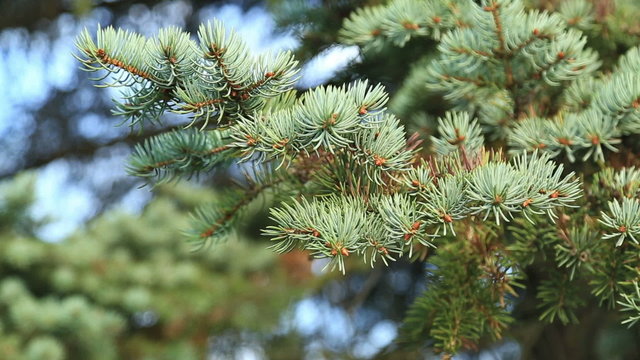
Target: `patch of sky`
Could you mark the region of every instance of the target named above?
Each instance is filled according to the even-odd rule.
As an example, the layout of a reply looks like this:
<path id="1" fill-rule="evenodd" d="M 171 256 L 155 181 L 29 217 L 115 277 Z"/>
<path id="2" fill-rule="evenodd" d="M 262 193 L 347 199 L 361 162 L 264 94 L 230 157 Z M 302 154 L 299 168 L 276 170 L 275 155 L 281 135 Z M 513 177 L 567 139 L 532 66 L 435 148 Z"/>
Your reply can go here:
<path id="1" fill-rule="evenodd" d="M 64 161 L 55 161 L 39 171 L 36 187 L 36 194 L 37 202 L 32 208 L 32 214 L 35 218 L 50 220 L 47 224 L 40 228 L 38 234 L 44 241 L 56 241 L 69 235 L 71 231 L 77 228 L 79 224 L 95 211 L 95 205 L 90 192 L 85 188 L 68 185 L 69 179 L 69 164 Z"/>
<path id="2" fill-rule="evenodd" d="M 305 64 L 302 70 L 302 76 L 299 82 L 300 88 L 311 88 L 323 84 L 332 78 L 339 70 L 343 69 L 351 63 L 360 61 L 360 53 L 357 46 L 352 46 L 334 45 L 325 50 Z"/>

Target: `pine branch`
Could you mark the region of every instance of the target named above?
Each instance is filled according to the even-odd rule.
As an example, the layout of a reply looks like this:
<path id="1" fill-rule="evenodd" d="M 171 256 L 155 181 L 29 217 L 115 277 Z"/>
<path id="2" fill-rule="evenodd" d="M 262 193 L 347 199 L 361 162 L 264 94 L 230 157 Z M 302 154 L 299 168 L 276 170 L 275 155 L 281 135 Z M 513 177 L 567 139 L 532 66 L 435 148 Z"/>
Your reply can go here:
<path id="1" fill-rule="evenodd" d="M 192 224 L 191 229 L 186 233 L 190 241 L 201 248 L 213 242 L 222 240 L 233 228 L 233 226 L 240 216 L 240 212 L 261 195 L 264 195 L 265 191 L 276 188 L 286 181 L 286 177 L 279 176 L 275 173 L 270 173 L 270 169 L 265 169 L 264 172 L 257 172 L 253 178 L 246 174 L 248 184 L 243 188 L 228 194 L 222 202 L 205 206 L 196 210 L 192 217 Z"/>
<path id="2" fill-rule="evenodd" d="M 225 138 L 225 134 L 218 130 L 203 132 L 189 130 L 191 131 L 175 131 L 162 134 L 147 140 L 141 145 L 136 146 L 134 153 L 129 160 L 128 172 L 133 175 L 145 178 L 153 178 L 158 183 L 172 180 L 182 176 L 191 176 L 200 172 L 208 170 L 231 156 L 229 152 L 233 149 Z"/>

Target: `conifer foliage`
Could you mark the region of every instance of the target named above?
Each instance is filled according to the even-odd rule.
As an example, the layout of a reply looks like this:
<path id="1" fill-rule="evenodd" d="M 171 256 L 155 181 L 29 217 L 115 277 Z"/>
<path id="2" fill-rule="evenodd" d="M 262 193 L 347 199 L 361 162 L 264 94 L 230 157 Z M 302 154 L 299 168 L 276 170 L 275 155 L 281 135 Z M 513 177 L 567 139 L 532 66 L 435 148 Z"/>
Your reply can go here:
<path id="1" fill-rule="evenodd" d="M 344 43 L 357 45 L 370 54 L 383 46 L 400 46 L 425 36 L 438 42 L 438 57 L 413 71 L 412 77 L 425 80 L 419 91 L 439 93 L 453 108 L 438 119 L 437 136 L 407 134 L 403 122 L 386 109 L 389 96 L 383 87 L 363 80 L 340 86 L 322 86 L 302 93 L 294 90 L 298 64 L 288 52 L 253 56 L 240 38 L 218 21 L 201 26 L 197 43 L 178 28 L 167 28 L 151 39 L 122 30 L 98 29 L 96 40 L 86 31 L 78 37 L 79 59 L 87 71 L 97 72 L 100 82 L 110 74 L 108 86 L 124 86 L 123 102 L 116 102 L 116 111 L 136 125 L 159 121 L 166 111 L 186 115 L 185 128 L 161 135 L 137 146 L 128 166 L 133 175 L 145 177 L 150 183 L 184 177 L 235 164 L 246 170 L 246 181 L 229 191 L 228 199 L 195 212 L 191 240 L 200 243 L 223 239 L 242 209 L 259 197 L 275 198 L 280 202 L 270 209 L 271 224 L 263 231 L 278 253 L 302 248 L 317 258 L 329 258 L 329 267 L 345 272 L 354 256 L 373 266 L 406 256 L 428 263 L 427 290 L 409 311 L 401 339 L 419 343 L 432 339 L 433 348 L 448 356 L 464 349 L 474 349 L 483 338 L 499 339 L 513 320 L 510 308 L 519 303 L 529 267 L 546 263 L 543 281 L 535 285 L 541 321 L 577 322 L 576 310 L 585 304 L 579 285 L 588 282 L 592 296 L 603 305 L 622 309 L 621 321 L 633 325 L 640 315 L 638 292 L 640 236 L 639 172 L 636 168 L 604 165 L 620 150 L 633 156 L 634 147 L 623 146 L 640 133 L 640 53 L 637 47 L 629 50 L 610 73 L 601 72 L 598 52 L 589 48 L 582 30 L 592 28 L 592 8 L 585 1 L 570 1 L 555 13 L 526 8 L 521 0 L 392 0 L 388 4 L 359 9 L 346 20 L 340 34 Z M 432 146 L 420 148 L 425 139 Z"/>

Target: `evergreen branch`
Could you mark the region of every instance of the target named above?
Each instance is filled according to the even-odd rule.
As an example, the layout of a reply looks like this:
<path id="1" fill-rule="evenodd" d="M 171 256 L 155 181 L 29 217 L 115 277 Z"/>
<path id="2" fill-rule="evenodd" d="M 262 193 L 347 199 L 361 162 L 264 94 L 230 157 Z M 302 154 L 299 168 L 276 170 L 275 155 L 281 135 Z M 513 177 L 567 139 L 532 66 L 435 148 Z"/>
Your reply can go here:
<path id="1" fill-rule="evenodd" d="M 483 7 L 484 11 L 490 12 L 495 26 L 495 34 L 498 40 L 499 46 L 497 52 L 500 54 L 504 54 L 506 49 L 505 42 L 505 38 L 503 33 L 504 31 L 502 26 L 502 22 L 500 12 L 501 3 L 497 1 L 491 1 Z"/>
<path id="2" fill-rule="evenodd" d="M 212 105 L 218 104 L 224 102 L 224 100 L 219 98 L 215 98 L 217 99 L 211 99 L 205 100 L 198 102 L 193 102 L 187 103 L 181 107 L 181 110 L 184 110 L 190 112 L 198 111 L 205 107 Z"/>
<path id="3" fill-rule="evenodd" d="M 564 324 L 573 323 L 577 323 L 578 319 L 575 313 L 576 309 L 585 305 L 585 301 L 580 295 L 577 287 L 571 285 L 567 275 L 559 280 L 556 279 L 543 281 L 537 289 L 537 298 L 541 301 L 537 308 L 544 310 L 538 319 L 552 323 L 557 318 Z"/>
<path id="4" fill-rule="evenodd" d="M 249 54 L 246 44 L 242 40 L 238 38 L 235 32 L 231 32 L 227 33 L 222 22 L 215 20 L 213 23 L 209 22 L 200 26 L 198 34 L 204 59 L 211 61 L 211 64 L 206 63 L 202 64 L 203 68 L 208 71 L 203 78 L 206 81 L 210 81 L 219 85 L 222 91 L 227 92 L 240 89 L 243 83 L 248 76 L 248 69 L 251 69 L 252 58 Z"/>
<path id="5" fill-rule="evenodd" d="M 640 170 L 634 167 L 624 168 L 616 171 L 612 168 L 606 168 L 602 170 L 594 175 L 593 184 L 590 190 L 598 200 L 607 200 L 613 198 L 617 200 L 625 198 L 636 198 L 640 197 Z"/>
<path id="6" fill-rule="evenodd" d="M 601 85 L 601 81 L 600 80 L 590 76 L 588 77 L 583 77 L 570 84 L 564 91 L 563 96 L 563 103 L 571 112 L 579 112 L 589 108 L 592 104 Z"/>
<path id="7" fill-rule="evenodd" d="M 561 15 L 569 26 L 577 28 L 581 30 L 589 30 L 593 29 L 595 21 L 593 5 L 590 2 L 578 0 L 569 0 L 561 2 L 558 10 L 560 15 Z"/>
<path id="8" fill-rule="evenodd" d="M 383 121 L 384 106 L 387 100 L 387 95 L 381 86 L 369 86 L 367 81 L 359 81 L 349 86 L 337 87 L 330 86 L 318 88 L 308 92 L 292 106 L 286 109 L 267 113 L 256 112 L 251 116 L 243 117 L 231 130 L 231 137 L 237 141 L 233 145 L 244 150 L 243 160 L 247 160 L 257 153 L 263 159 L 282 156 L 287 151 L 294 156 L 296 152 L 303 149 L 308 152 L 324 150 L 333 153 L 345 149 L 353 144 L 358 135 L 372 128 L 387 126 L 394 135 L 388 138 L 384 136 L 386 148 L 397 149 L 398 135 L 404 136 L 404 132 L 397 121 L 392 123 Z M 380 139 L 370 137 L 367 146 L 378 148 L 385 146 L 372 144 Z"/>
<path id="9" fill-rule="evenodd" d="M 625 268 L 620 255 L 616 252 L 606 251 L 601 251 L 597 263 L 595 263 L 595 270 L 592 278 L 589 283 L 592 287 L 592 294 L 598 298 L 601 305 L 606 303 L 607 307 L 612 308 L 615 306 L 617 298 L 621 292 L 621 286 L 617 279 L 624 279 L 629 278 L 627 269 Z"/>
<path id="10" fill-rule="evenodd" d="M 122 69 L 129 75 L 122 75 L 109 85 L 128 85 L 134 82 L 138 82 L 142 80 L 153 81 L 154 77 L 146 63 L 147 57 L 144 52 L 146 43 L 146 39 L 140 35 L 120 29 L 116 30 L 112 27 L 108 27 L 103 29 L 99 27 L 97 31 L 97 42 L 94 42 L 86 29 L 81 34 L 76 41 L 76 45 L 81 51 L 86 58 L 76 57 L 82 64 L 84 70 L 93 72 L 104 69 L 111 73 L 120 73 Z M 97 78 L 100 80 L 104 78 Z"/>
<path id="11" fill-rule="evenodd" d="M 358 80 L 350 85 L 317 87 L 302 94 L 290 90 L 297 78 L 296 62 L 289 52 L 254 57 L 240 38 L 217 21 L 200 26 L 198 45 L 188 39 L 188 34 L 171 29 L 150 40 L 126 33 L 99 32 L 97 45 L 85 33 L 78 42 L 86 71 L 105 70 L 118 77 L 113 84 L 126 86 L 128 93 L 116 110 L 135 121 L 143 115 L 157 120 L 166 110 L 186 115 L 208 127 L 211 118 L 225 129 L 205 132 L 187 130 L 152 139 L 136 149 L 129 171 L 150 178 L 157 174 L 159 180 L 209 171 L 229 159 L 268 167 L 264 174 L 248 179 L 246 189 L 228 194 L 217 205 L 197 211 L 190 237 L 199 244 L 222 238 L 251 203 L 269 189 L 290 186 L 298 196 L 270 209 L 272 224 L 263 231 L 277 253 L 302 248 L 314 257 L 329 259 L 328 267 L 346 273 L 347 257 L 356 257 L 373 266 L 379 260 L 386 264 L 405 255 L 427 261 L 428 292 L 420 296 L 408 314 L 403 334 L 417 342 L 429 337 L 436 350 L 448 357 L 463 349 L 477 350 L 486 336 L 497 340 L 513 317 L 509 308 L 525 267 L 556 266 L 536 274 L 539 319 L 566 323 L 578 320 L 577 311 L 586 302 L 578 282 L 588 281 L 596 299 L 632 312 L 639 307 L 631 286 L 637 278 L 637 237 L 640 233 L 639 172 L 634 168 L 600 171 L 586 190 L 592 203 L 578 203 L 583 191 L 581 181 L 553 156 L 573 162 L 592 159 L 601 167 L 608 160 L 617 168 L 622 162 L 609 154 L 621 150 L 632 159 L 631 135 L 640 134 L 640 47 L 629 50 L 611 73 L 591 75 L 601 65 L 596 52 L 586 47 L 588 39 L 578 30 L 592 28 L 589 7 L 568 1 L 560 14 L 526 9 L 522 0 L 390 0 L 385 4 L 356 11 L 345 22 L 340 34 L 342 42 L 362 45 L 364 51 L 404 45 L 410 40 L 427 36 L 439 42 L 436 57 L 429 56 L 411 72 L 404 100 L 393 101 L 405 118 L 432 125 L 424 107 L 425 89 L 439 92 L 455 109 L 438 120 L 438 134 L 432 137 L 434 154 L 418 159 L 420 141 L 408 136 L 401 121 L 385 110 L 389 96 L 381 86 Z M 590 182 L 591 165 L 571 164 Z M 124 41 L 145 48 L 118 47 Z M 606 241 L 594 241 L 599 237 L 616 240 L 617 247 Z M 634 313 L 624 321 L 636 322 Z M 599 224 L 592 219 L 600 212 Z"/>
<path id="12" fill-rule="evenodd" d="M 407 312 L 400 334 L 400 342 L 423 343 L 425 338 L 429 338 L 436 342 L 433 346 L 436 351 L 442 353 L 445 359 L 463 349 L 472 350 L 476 348 L 482 336 L 489 334 L 495 339 L 499 339 L 503 330 L 510 321 L 504 306 L 499 305 L 500 291 L 495 291 L 502 285 L 498 282 L 488 281 L 486 267 L 463 246 L 464 242 L 455 242 L 444 248 L 440 248 L 437 254 L 431 257 L 427 275 L 427 290 L 416 299 Z"/>
<path id="13" fill-rule="evenodd" d="M 112 66 L 121 69 L 125 70 L 133 75 L 141 77 L 148 80 L 152 80 L 152 75 L 132 65 L 127 64 L 120 60 L 113 58 L 106 54 L 105 49 L 100 48 L 95 51 L 95 57 L 103 64 L 107 66 L 111 65 Z"/>
<path id="14" fill-rule="evenodd" d="M 594 106 L 601 110 L 604 114 L 611 117 L 615 120 L 619 120 L 619 128 L 622 134 L 635 134 L 640 133 L 640 74 L 624 71 L 616 74 L 602 86 L 595 97 Z"/>
<path id="15" fill-rule="evenodd" d="M 398 119 L 390 115 L 386 115 L 377 126 L 361 131 L 356 135 L 352 151 L 355 157 L 360 158 L 364 164 L 370 165 L 365 167 L 367 175 L 371 180 L 379 184 L 383 184 L 383 175 L 395 172 L 402 172 L 408 170 L 415 151 L 407 150 L 407 142 L 405 135 L 404 127 L 400 125 Z"/>
<path id="16" fill-rule="evenodd" d="M 137 145 L 129 161 L 128 172 L 133 175 L 148 178 L 155 177 L 155 182 L 162 182 L 174 179 L 181 176 L 190 176 L 201 171 L 210 169 L 228 157 L 222 154 L 232 149 L 225 139 L 225 135 L 218 131 L 201 132 L 197 131 L 175 131 L 156 136 L 147 140 L 141 145 Z"/>
<path id="17" fill-rule="evenodd" d="M 394 0 L 383 6 L 374 6 L 357 9 L 350 17 L 345 19 L 339 34 L 340 41 L 346 44 L 362 45 L 365 51 L 377 51 L 383 48 L 388 42 L 398 46 L 404 46 L 411 38 L 429 36 L 438 40 L 446 30 L 468 22 L 464 18 L 468 4 L 458 1 L 429 0 L 423 1 L 401 0 Z"/>
<path id="18" fill-rule="evenodd" d="M 311 251 L 312 256 L 319 258 L 331 258 L 329 265 L 332 269 L 337 268 L 342 272 L 346 272 L 344 260 L 353 252 L 361 252 L 367 247 L 372 246 L 369 237 L 364 235 L 368 232 L 369 225 L 375 223 L 371 214 L 366 214 L 365 205 L 360 199 L 341 197 L 333 197 L 325 200 L 317 200 L 309 201 L 303 198 L 302 201 L 294 201 L 293 205 L 283 204 L 282 208 L 271 209 L 270 216 L 277 225 L 268 227 L 262 232 L 266 235 L 272 237 L 272 241 L 278 241 L 272 248 L 278 252 L 285 252 L 297 247 Z"/>
<path id="19" fill-rule="evenodd" d="M 77 57 L 85 70 L 93 72 L 105 69 L 107 74 L 94 80 L 103 80 L 111 73 L 116 79 L 104 86 L 125 86 L 127 90 L 124 95 L 125 101 L 117 104 L 116 114 L 125 116 L 135 125 L 143 119 L 158 120 L 165 111 L 170 110 L 180 114 L 187 114 L 193 117 L 193 123 L 204 118 L 203 129 L 211 118 L 235 120 L 241 115 L 246 115 L 264 107 L 267 98 L 273 98 L 291 89 L 297 75 L 296 62 L 289 51 L 274 56 L 266 55 L 256 59 L 249 54 L 245 44 L 232 32 L 226 32 L 220 21 L 200 26 L 199 37 L 203 56 L 198 56 L 196 51 L 197 45 L 189 38 L 189 34 L 174 27 L 160 30 L 158 37 L 147 39 L 140 35 L 112 28 L 98 29 L 95 43 L 86 29 L 75 42 L 84 57 Z"/>
<path id="20" fill-rule="evenodd" d="M 124 86 L 127 90 L 123 93 L 125 102 L 116 102 L 117 109 L 114 113 L 122 115 L 131 120 L 132 125 L 142 123 L 142 119 L 158 120 L 166 108 L 166 101 L 170 99 L 165 84 L 159 77 L 160 72 L 151 65 L 155 60 L 150 54 L 149 47 L 150 41 L 140 35 L 122 30 L 116 30 L 111 27 L 103 28 L 98 27 L 97 34 L 97 39 L 95 43 L 86 29 L 77 37 L 76 44 L 83 57 L 76 56 L 83 66 L 83 70 L 91 72 L 106 70 L 105 75 L 92 79 L 96 81 L 101 81 L 111 75 L 115 80 L 99 86 Z"/>
<path id="21" fill-rule="evenodd" d="M 506 45 L 503 26 L 502 25 L 500 10 L 501 4 L 497 1 L 491 1 L 488 5 L 484 6 L 483 10 L 491 13 L 492 18 L 495 25 L 495 31 L 498 42 L 498 47 L 496 54 L 502 59 L 506 82 L 505 86 L 510 89 L 514 83 L 514 77 L 511 62 L 506 59 Z"/>
<path id="22" fill-rule="evenodd" d="M 630 48 L 626 53 L 619 57 L 618 62 L 614 69 L 616 73 L 622 73 L 626 72 L 633 73 L 637 73 L 640 69 L 640 46 L 635 46 Z"/>
<path id="23" fill-rule="evenodd" d="M 447 112 L 444 118 L 438 118 L 438 131 L 440 134 L 440 138 L 432 137 L 432 141 L 435 147 L 436 153 L 444 156 L 464 148 L 465 151 L 471 154 L 476 154 L 482 147 L 484 143 L 484 139 L 481 133 L 480 128 L 475 120 L 471 120 L 468 113 L 464 112 Z"/>
<path id="24" fill-rule="evenodd" d="M 576 229 L 575 228 L 566 233 L 564 228 L 562 231 L 564 241 L 554 246 L 556 261 L 559 267 L 563 267 L 569 269 L 569 281 L 573 281 L 578 270 L 583 266 L 590 272 L 595 271 L 592 265 L 593 261 L 592 257 L 595 252 L 595 248 L 597 244 L 598 233 L 591 230 L 586 224 L 581 227 Z"/>
<path id="25" fill-rule="evenodd" d="M 533 80 L 542 78 L 549 86 L 559 86 L 561 81 L 572 80 L 596 70 L 600 64 L 596 53 L 589 49 L 584 49 L 587 39 L 578 31 L 573 29 L 558 34 L 545 50 L 536 54 L 532 54 L 531 58 L 537 71 L 533 76 Z"/>
<path id="26" fill-rule="evenodd" d="M 640 235 L 640 201 L 636 198 L 624 198 L 620 201 L 614 200 L 608 203 L 610 215 L 602 212 L 602 218 L 598 221 L 606 227 L 614 231 L 603 235 L 603 239 L 617 238 L 616 246 L 621 246 L 625 239 L 631 239 L 636 244 L 640 244 L 635 237 Z"/>
<path id="27" fill-rule="evenodd" d="M 255 58 L 251 56 L 245 43 L 237 37 L 236 32 L 227 32 L 221 22 L 216 20 L 200 27 L 198 34 L 204 61 L 197 66 L 202 70 L 200 78 L 206 84 L 213 86 L 222 96 L 227 98 L 238 106 L 233 109 L 228 109 L 233 116 L 240 115 L 247 115 L 260 108 L 264 105 L 263 98 L 268 98 L 276 96 L 289 90 L 295 81 L 298 70 L 296 67 L 298 62 L 294 60 L 291 52 L 281 52 L 275 56 L 268 54 Z"/>
<path id="28" fill-rule="evenodd" d="M 228 195 L 222 203 L 200 207 L 194 214 L 192 218 L 192 228 L 187 234 L 193 243 L 203 246 L 216 239 L 223 239 L 227 233 L 231 230 L 234 223 L 239 216 L 239 212 L 256 199 L 268 189 L 276 187 L 285 181 L 285 178 L 271 174 L 266 173 L 262 174 L 258 174 L 256 179 L 249 179 L 249 186 L 236 193 Z"/>
<path id="29" fill-rule="evenodd" d="M 628 327 L 631 327 L 639 321 L 640 321 L 640 287 L 637 281 L 633 281 L 633 293 L 622 293 L 622 299 L 617 302 L 618 305 L 622 306 L 621 312 L 632 312 L 632 314 L 622 321 L 622 324 L 627 324 Z"/>

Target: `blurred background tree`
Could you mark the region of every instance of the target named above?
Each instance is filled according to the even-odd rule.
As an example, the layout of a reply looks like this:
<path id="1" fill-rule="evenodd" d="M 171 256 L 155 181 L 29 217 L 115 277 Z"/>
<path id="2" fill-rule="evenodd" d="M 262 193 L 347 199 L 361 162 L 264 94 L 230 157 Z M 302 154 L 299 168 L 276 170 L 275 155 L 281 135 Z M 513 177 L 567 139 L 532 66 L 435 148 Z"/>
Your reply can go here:
<path id="1" fill-rule="evenodd" d="M 0 285 L 0 359 L 202 359 L 210 350 L 224 358 L 240 352 L 252 342 L 235 342 L 236 348 L 226 339 L 244 336 L 254 336 L 255 347 L 280 325 L 280 315 L 294 299 L 316 284 L 304 255 L 277 257 L 267 250 L 248 251 L 249 243 L 240 237 L 212 251 L 192 252 L 187 243 L 182 241 L 179 229 L 186 227 L 186 212 L 205 199 L 215 201 L 215 195 L 202 189 L 181 187 L 157 188 L 155 197 L 138 217 L 116 211 L 107 212 L 84 229 L 59 242 L 47 243 L 34 236 L 37 225 L 28 213 L 33 201 L 33 176 L 24 175 L 3 186 L 3 201 L 0 207 L 0 221 L 3 225 L 0 237 L 0 267 L 2 274 Z"/>

